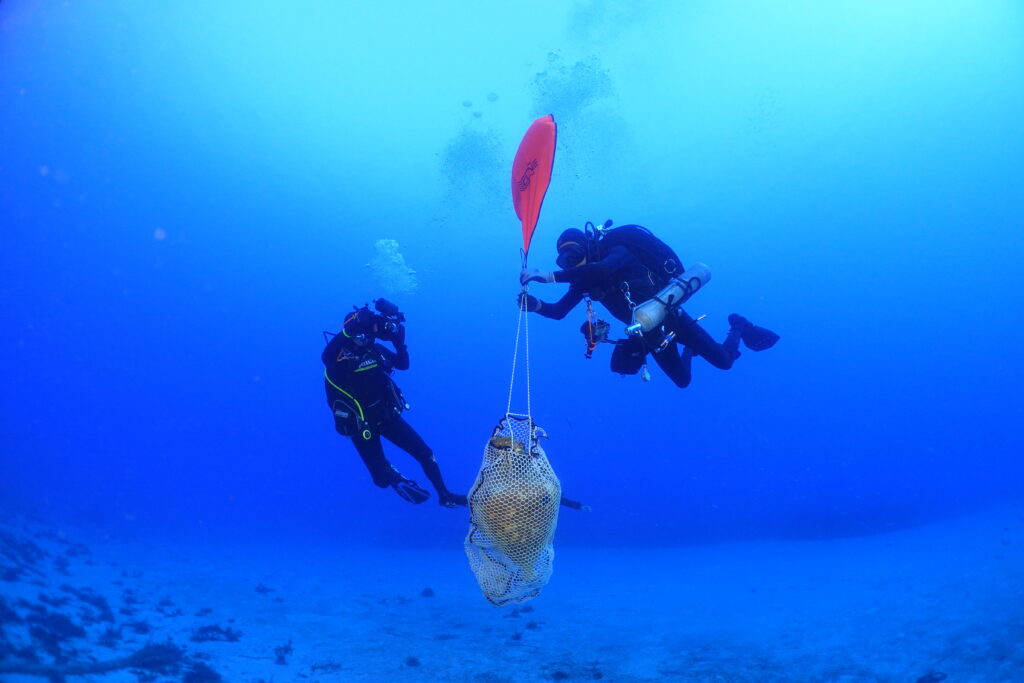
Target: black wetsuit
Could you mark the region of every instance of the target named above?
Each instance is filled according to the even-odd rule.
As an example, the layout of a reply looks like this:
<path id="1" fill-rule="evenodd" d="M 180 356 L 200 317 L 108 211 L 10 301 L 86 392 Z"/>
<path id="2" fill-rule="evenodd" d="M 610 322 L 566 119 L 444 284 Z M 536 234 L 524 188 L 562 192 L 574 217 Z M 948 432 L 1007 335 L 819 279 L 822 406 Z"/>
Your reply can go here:
<path id="1" fill-rule="evenodd" d="M 335 415 L 335 427 L 342 435 L 349 436 L 378 487 L 388 487 L 401 480 L 402 476 L 385 457 L 381 437 L 386 438 L 416 459 L 440 496 L 450 495 L 445 485 L 438 465 L 431 449 L 412 427 L 402 418 L 401 413 L 406 407 L 400 392 L 391 377 L 393 370 L 407 370 L 410 364 L 408 350 L 404 343 L 395 342 L 395 351 L 391 351 L 377 342 L 360 347 L 342 333 L 335 336 L 323 351 L 322 359 L 326 369 L 325 386 L 328 405 L 334 409 L 337 401 L 350 406 L 354 398 L 362 412 L 370 434 L 368 439 L 360 432 L 352 433 L 347 422 Z"/>
<path id="2" fill-rule="evenodd" d="M 551 304 L 540 302 L 539 315 L 562 320 L 585 296 L 598 301 L 617 319 L 628 325 L 633 321 L 630 301 L 637 305 L 651 298 L 668 283 L 656 278 L 626 246 L 614 245 L 595 262 L 554 272 L 554 281 L 570 284 L 569 291 L 558 301 Z M 729 369 L 738 355 L 739 335 L 731 331 L 723 344 L 719 344 L 682 309 L 678 308 L 667 315 L 662 329 L 654 330 L 643 337 L 621 340 L 613 353 L 612 370 L 632 374 L 639 370 L 648 351 L 657 349 L 667 332 L 674 332 L 676 336 L 664 349 L 654 353 L 655 360 L 665 373 L 681 388 L 689 385 L 691 378 L 691 356 L 680 352 L 679 345 L 683 345 L 718 368 Z"/>

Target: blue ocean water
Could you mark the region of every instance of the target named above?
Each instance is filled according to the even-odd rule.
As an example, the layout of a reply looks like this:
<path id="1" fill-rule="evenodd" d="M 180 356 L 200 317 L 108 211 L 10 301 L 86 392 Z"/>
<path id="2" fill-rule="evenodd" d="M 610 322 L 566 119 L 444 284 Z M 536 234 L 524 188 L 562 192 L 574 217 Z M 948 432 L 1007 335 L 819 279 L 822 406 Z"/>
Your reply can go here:
<path id="1" fill-rule="evenodd" d="M 607 554 L 720 543 L 839 539 L 905 531 L 1024 499 L 1024 467 L 1020 460 L 1024 255 L 1024 9 L 1019 2 L 714 2 L 428 3 L 150 3 L 2 0 L 0 27 L 0 508 L 93 533 L 156 545 L 449 550 L 473 589 L 461 549 L 467 514 L 428 503 L 415 507 L 374 486 L 350 444 L 335 433 L 323 393 L 320 350 L 351 308 L 385 295 L 407 315 L 411 368 L 395 375 L 413 409 L 405 417 L 432 446 L 452 490 L 469 490 L 492 428 L 505 410 L 516 329 L 520 233 L 509 195 L 509 169 L 521 136 L 534 118 L 552 113 L 560 128 L 553 177 L 531 250 L 530 266 L 554 269 L 556 235 L 588 221 L 644 224 L 676 249 L 686 263 L 707 262 L 714 278 L 687 308 L 720 341 L 734 311 L 781 334 L 779 345 L 761 353 L 746 351 L 729 372 L 695 359 L 693 385 L 680 391 L 652 363 L 652 382 L 610 373 L 607 347 L 584 359 L 582 306 L 560 322 L 530 316 L 531 405 L 566 495 L 591 505 L 592 513 L 562 510 L 555 546 Z M 380 240 L 393 240 L 412 277 L 379 268 Z M 396 467 L 425 483 L 413 459 L 390 449 Z M 534 284 L 531 293 L 553 302 L 566 286 Z"/>

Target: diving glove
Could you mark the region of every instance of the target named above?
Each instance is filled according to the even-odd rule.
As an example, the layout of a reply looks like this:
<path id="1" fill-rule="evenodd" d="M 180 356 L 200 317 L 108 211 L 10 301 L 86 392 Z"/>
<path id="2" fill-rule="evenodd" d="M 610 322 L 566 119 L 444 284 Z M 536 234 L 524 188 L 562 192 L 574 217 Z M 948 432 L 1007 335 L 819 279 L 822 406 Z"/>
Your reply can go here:
<path id="1" fill-rule="evenodd" d="M 541 308 L 541 301 L 537 298 L 524 292 L 520 292 L 517 302 L 520 310 L 525 310 L 528 312 L 538 312 Z M 524 301 L 524 296 L 525 298 L 525 304 Z"/>
<path id="2" fill-rule="evenodd" d="M 520 279 L 520 284 L 525 285 L 530 282 L 534 282 L 551 283 L 555 281 L 553 273 L 536 269 L 525 269 L 521 272 Z"/>

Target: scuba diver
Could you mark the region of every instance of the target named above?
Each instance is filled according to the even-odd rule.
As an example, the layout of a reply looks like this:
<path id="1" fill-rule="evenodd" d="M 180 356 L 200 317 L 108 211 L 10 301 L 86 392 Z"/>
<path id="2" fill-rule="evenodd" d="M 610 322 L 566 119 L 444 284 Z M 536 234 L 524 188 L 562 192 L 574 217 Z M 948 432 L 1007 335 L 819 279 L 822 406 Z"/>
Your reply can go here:
<path id="1" fill-rule="evenodd" d="M 633 224 L 612 228 L 610 219 L 599 228 L 588 222 L 584 230 L 569 228 L 556 241 L 558 270 L 549 272 L 538 269 L 523 270 L 519 280 L 524 289 L 519 296 L 520 307 L 552 319 L 563 319 L 582 299 L 587 301 L 588 317 L 581 330 L 587 338 L 587 358 L 599 342 L 615 344 L 610 369 L 621 374 L 635 374 L 643 369 L 642 377 L 647 380 L 646 356 L 651 352 L 659 366 L 679 388 L 690 385 L 692 357 L 698 355 L 717 368 L 728 370 L 740 355 L 739 342 L 754 351 L 766 350 L 778 342 L 779 336 L 735 313 L 729 316 L 730 330 L 720 345 L 698 323 L 702 316 L 694 320 L 681 305 L 710 278 L 710 273 L 703 264 L 686 271 L 672 249 L 645 228 Z M 525 292 L 525 286 L 531 282 L 570 284 L 568 292 L 556 303 L 547 303 Z M 614 317 L 628 325 L 626 339 L 607 340 L 608 322 L 595 319 L 590 300 L 599 301 Z M 658 315 L 644 317 L 639 314 L 652 312 Z"/>
<path id="2" fill-rule="evenodd" d="M 414 481 L 403 476 L 385 456 L 381 439 L 386 438 L 417 460 L 436 491 L 441 505 L 450 508 L 468 505 L 466 496 L 448 491 L 431 449 L 400 414 L 409 407 L 391 375 L 394 370 L 407 370 L 410 364 L 405 338 L 405 318 L 395 305 L 381 298 L 374 301 L 376 313 L 367 306 L 357 308 L 346 317 L 340 332 L 330 339 L 322 354 L 325 371 L 325 387 L 328 405 L 332 408 L 337 433 L 350 438 L 378 487 L 391 487 L 402 499 L 418 505 L 429 498 L 429 493 Z M 377 341 L 391 341 L 394 347 L 393 352 Z"/>

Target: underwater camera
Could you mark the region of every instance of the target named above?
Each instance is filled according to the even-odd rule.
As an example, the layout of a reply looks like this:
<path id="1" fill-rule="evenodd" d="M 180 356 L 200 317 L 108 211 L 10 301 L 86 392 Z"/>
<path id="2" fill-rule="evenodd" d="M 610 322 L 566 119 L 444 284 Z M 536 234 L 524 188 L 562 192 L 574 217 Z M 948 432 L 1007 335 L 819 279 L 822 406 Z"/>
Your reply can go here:
<path id="1" fill-rule="evenodd" d="M 395 304 L 383 298 L 374 299 L 374 307 L 379 314 L 381 329 L 390 335 L 396 332 L 400 324 L 404 323 L 406 319 L 404 315 Z"/>

